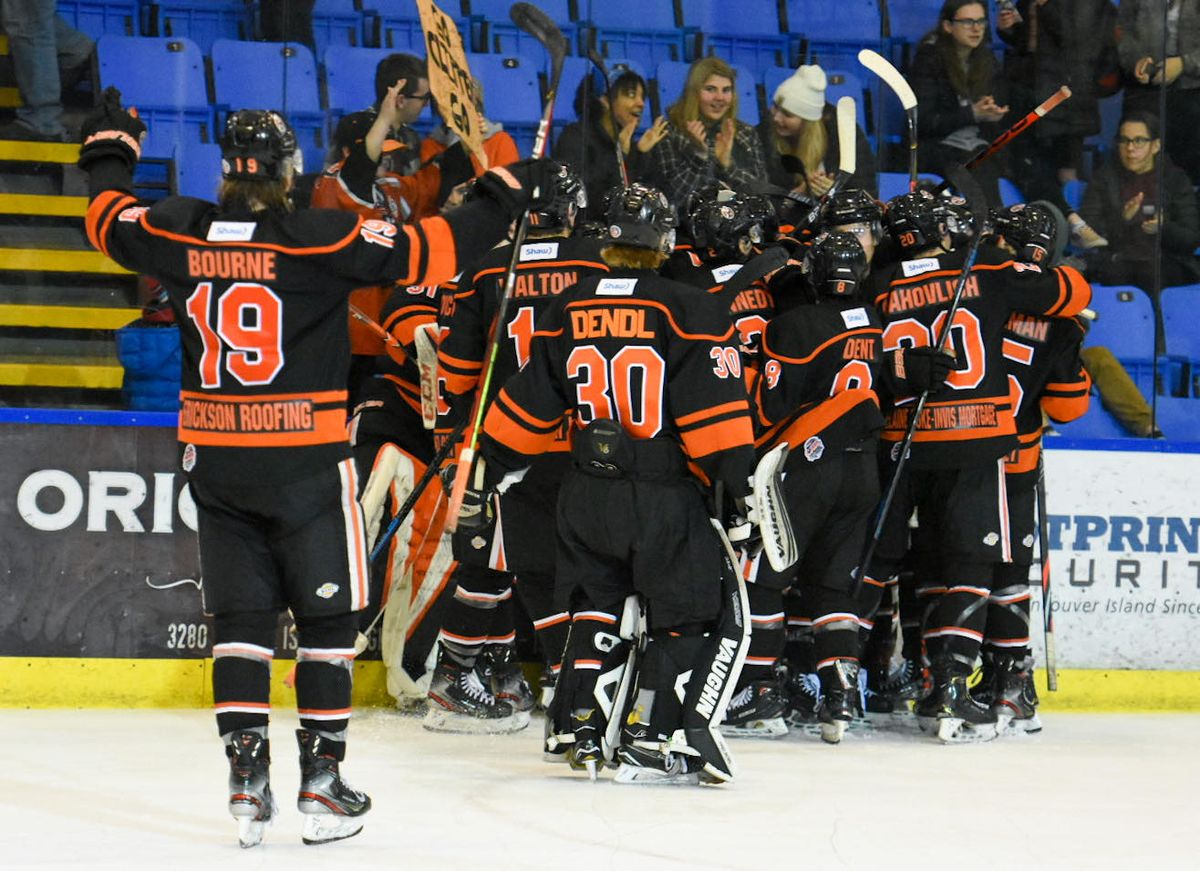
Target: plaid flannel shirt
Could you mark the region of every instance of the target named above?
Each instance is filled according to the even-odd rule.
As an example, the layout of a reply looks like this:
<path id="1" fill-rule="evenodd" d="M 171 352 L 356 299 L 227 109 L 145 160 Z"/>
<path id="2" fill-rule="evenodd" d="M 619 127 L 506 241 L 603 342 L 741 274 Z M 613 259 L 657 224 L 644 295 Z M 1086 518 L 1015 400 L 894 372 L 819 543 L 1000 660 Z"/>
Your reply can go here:
<path id="1" fill-rule="evenodd" d="M 760 140 L 754 128 L 735 120 L 736 127 L 730 167 L 722 167 L 714 152 L 714 145 L 718 124 L 709 128 L 707 150 L 702 154 L 697 148 L 693 139 L 685 132 L 670 127 L 666 136 L 651 152 L 653 167 L 651 176 L 678 211 L 684 208 L 691 193 L 712 182 L 720 182 L 740 192 L 767 180 L 766 164 Z"/>

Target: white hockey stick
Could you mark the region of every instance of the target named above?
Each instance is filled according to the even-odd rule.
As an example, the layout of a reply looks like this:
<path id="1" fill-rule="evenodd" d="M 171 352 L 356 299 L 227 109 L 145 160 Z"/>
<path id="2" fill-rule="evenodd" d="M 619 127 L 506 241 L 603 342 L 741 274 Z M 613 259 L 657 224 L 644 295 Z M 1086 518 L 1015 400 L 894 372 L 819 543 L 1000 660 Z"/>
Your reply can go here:
<path id="1" fill-rule="evenodd" d="M 858 59 L 861 64 L 884 81 L 899 99 L 906 113 L 908 132 L 909 156 L 909 170 L 910 190 L 916 189 L 918 179 L 917 160 L 917 98 L 912 88 L 899 71 L 885 58 L 873 50 L 863 48 L 858 55 Z"/>

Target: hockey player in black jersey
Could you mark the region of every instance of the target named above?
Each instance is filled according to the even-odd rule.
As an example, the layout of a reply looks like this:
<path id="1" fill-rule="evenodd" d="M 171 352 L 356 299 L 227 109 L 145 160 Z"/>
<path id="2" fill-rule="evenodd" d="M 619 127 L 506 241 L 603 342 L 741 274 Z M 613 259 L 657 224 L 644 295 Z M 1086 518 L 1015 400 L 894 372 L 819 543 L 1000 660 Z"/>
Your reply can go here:
<path id="1" fill-rule="evenodd" d="M 546 689 L 559 670 L 569 622 L 569 614 L 554 605 L 555 544 L 555 509 L 560 481 L 570 463 L 565 437 L 532 463 L 525 476 L 488 507 L 489 523 L 460 528 L 453 536 L 456 589 L 444 612 L 438 643 L 438 659 L 430 686 L 425 728 L 444 731 L 510 731 L 527 726 L 534 699 L 514 657 L 513 588 L 531 618 L 544 660 Z M 565 291 L 589 275 L 607 271 L 595 239 L 572 237 L 571 230 L 587 199 L 581 179 L 562 165 L 556 177 L 554 199 L 531 214 L 531 229 L 518 255 L 514 288 L 505 323 L 494 326 L 512 253 L 511 245 L 497 247 L 468 269 L 454 291 L 443 294 L 439 323 L 438 371 L 440 387 L 438 435 L 448 438 L 457 424 L 469 415 L 480 385 L 490 331 L 495 329 L 499 345 L 492 382 L 492 393 L 528 360 L 538 318 Z M 488 665 L 492 680 L 480 682 L 478 665 Z"/>
<path id="2" fill-rule="evenodd" d="M 771 321 L 763 338 L 763 368 L 754 391 L 760 432 L 755 442 L 761 452 L 782 441 L 794 445 L 785 465 L 784 490 L 800 558 L 788 572 L 777 572 L 760 559 L 751 565 L 748 577 L 752 611 L 782 612 L 781 590 L 795 585 L 812 626 L 814 670 L 819 678 L 822 700 L 818 714 L 824 741 L 838 743 L 851 719 L 859 713 L 859 633 L 874 604 L 854 599 L 854 576 L 868 524 L 879 495 L 875 453 L 882 421 L 876 389 L 882 355 L 880 318 L 862 296 L 868 266 L 865 251 L 854 234 L 834 231 L 819 234 L 803 260 L 803 284 L 790 292 L 808 300 Z M 755 602 L 771 597 L 772 605 L 756 607 Z M 751 656 L 760 630 L 756 623 Z"/>
<path id="3" fill-rule="evenodd" d="M 268 714 L 275 629 L 280 609 L 291 608 L 298 632 L 296 684 L 301 777 L 297 803 L 305 818 L 303 841 L 315 844 L 355 835 L 371 800 L 340 778 L 339 765 L 345 754 L 358 612 L 368 599 L 363 518 L 356 500 L 356 478 L 346 434 L 347 296 L 355 287 L 384 282 L 438 282 L 453 275 L 461 261 L 483 253 L 546 186 L 547 165 L 535 160 L 483 176 L 479 201 L 455 214 L 400 228 L 341 212 L 290 208 L 297 140 L 278 113 L 244 109 L 230 114 L 222 135 L 223 181 L 217 204 L 180 196 L 140 203 L 130 192 L 145 125 L 120 107 L 118 92 L 109 88 L 99 111 L 85 122 L 79 164 L 89 175 L 88 241 L 129 270 L 155 275 L 167 290 L 182 333 L 184 366 L 178 431 L 182 464 L 196 503 L 205 609 L 213 614 L 213 686 L 217 723 L 230 763 L 230 808 L 243 846 L 257 845 L 275 810 L 269 784 Z"/>
<path id="4" fill-rule="evenodd" d="M 559 578 L 572 595 L 573 625 L 556 699 L 570 720 L 571 762 L 593 772 L 616 753 L 618 782 L 722 782 L 733 777 L 732 763 L 717 729 L 745 656 L 744 594 L 709 516 L 700 484 L 719 481 L 732 497 L 747 497 L 754 460 L 752 429 L 736 336 L 724 307 L 715 299 L 655 274 L 673 243 L 674 212 L 659 191 L 635 184 L 613 199 L 607 211 L 609 242 L 601 251 L 611 275 L 587 277 L 564 293 L 539 321 L 526 366 L 499 391 L 485 421 L 486 484 L 501 484 L 554 444 L 561 425 L 571 416 L 573 468 L 564 479 L 558 504 Z M 637 600 L 644 602 L 644 620 L 639 620 Z"/>
<path id="5" fill-rule="evenodd" d="M 977 262 L 967 277 L 948 346 L 953 355 L 930 354 L 946 322 L 966 256 L 965 250 L 953 248 L 945 214 L 934 195 L 920 190 L 889 201 L 885 214 L 888 230 L 903 253 L 901 261 L 873 275 L 875 303 L 884 322 L 883 349 L 888 352 L 894 400 L 885 416 L 884 443 L 896 454 L 917 394 L 930 387 L 932 395 L 916 425 L 911 451 L 874 563 L 867 567 L 867 584 L 896 574 L 907 547 L 908 520 L 915 505 L 919 516 L 919 544 L 926 564 L 917 588 L 927 605 L 923 639 L 930 662 L 933 689 L 916 710 L 947 741 L 995 735 L 995 715 L 969 697 L 966 681 L 980 650 L 994 563 L 1011 561 L 1009 523 L 1005 494 L 1004 457 L 1018 445 L 1003 355 L 1003 331 L 1013 311 L 1064 319 L 1079 313 L 1090 300 L 1090 286 L 1076 270 L 1066 267 L 1047 268 L 1014 261 L 1009 254 L 990 246 L 981 246 Z"/>
<path id="6" fill-rule="evenodd" d="M 1036 529 L 1036 487 L 1041 468 L 1042 435 L 1045 417 L 1062 424 L 1087 413 L 1091 381 L 1078 356 L 1085 330 L 1082 318 L 1052 319 L 1014 312 L 1006 325 L 1003 344 L 1019 444 L 1006 458 L 1005 468 L 1012 562 L 995 564 L 982 649 L 983 678 L 973 692 L 1012 731 L 1031 732 L 1040 730 L 1030 648 L 1030 573 Z M 1001 244 L 1018 262 L 1051 268 L 1056 262 L 1058 223 L 1049 204 L 1017 204 L 995 215 L 993 223 Z"/>

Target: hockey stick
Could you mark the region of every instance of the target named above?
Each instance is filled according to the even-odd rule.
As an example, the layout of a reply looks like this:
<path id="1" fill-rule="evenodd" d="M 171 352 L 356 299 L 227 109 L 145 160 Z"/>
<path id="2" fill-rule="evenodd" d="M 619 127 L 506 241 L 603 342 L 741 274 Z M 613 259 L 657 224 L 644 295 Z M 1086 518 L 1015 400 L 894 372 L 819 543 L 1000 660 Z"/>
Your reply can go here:
<path id="1" fill-rule="evenodd" d="M 401 344 L 393 335 L 383 328 L 380 324 L 370 317 L 355 305 L 349 303 L 349 310 L 351 316 L 365 325 L 370 331 L 378 336 L 386 345 L 396 348 L 402 348 Z"/>
<path id="2" fill-rule="evenodd" d="M 743 291 L 756 281 L 784 266 L 788 259 L 787 251 L 778 245 L 767 248 L 749 260 L 714 294 L 718 299 L 732 301 Z"/>
<path id="3" fill-rule="evenodd" d="M 521 217 L 512 242 L 512 251 L 505 276 L 504 289 L 488 341 L 483 372 L 470 417 L 471 429 L 457 460 L 457 467 L 446 518 L 446 528 L 453 533 L 457 528 L 459 514 L 474 464 L 499 347 L 499 333 L 515 288 L 517 264 L 529 224 L 528 209 Z M 538 40 L 550 55 L 551 71 L 544 109 L 533 148 L 533 158 L 541 158 L 544 153 L 567 48 L 567 43 L 561 32 L 545 13 L 528 3 L 520 2 L 511 7 L 510 16 L 515 24 Z"/>
<path id="4" fill-rule="evenodd" d="M 895 469 L 879 508 L 872 535 L 865 546 L 856 571 L 852 597 L 857 598 L 870 563 L 879 543 L 908 458 L 919 420 L 930 395 L 930 388 L 921 393 L 912 409 L 904 437 L 898 446 Z M 960 170 L 956 173 L 959 187 L 965 194 L 968 187 L 972 192 L 968 200 L 976 220 L 976 227 L 946 316 L 945 325 L 938 337 L 935 347 L 936 353 L 943 353 L 954 327 L 954 322 L 983 238 L 986 234 L 983 224 L 987 213 L 981 193 L 967 172 Z"/>
<path id="5" fill-rule="evenodd" d="M 1036 496 L 1038 519 L 1038 538 L 1041 567 L 1043 622 L 1045 649 L 1045 665 L 1048 691 L 1057 692 L 1057 660 L 1052 608 L 1048 520 L 1043 455 L 1039 450 Z"/>
<path id="6" fill-rule="evenodd" d="M 816 222 L 825 203 L 838 194 L 856 171 L 856 135 L 856 105 L 854 99 L 848 96 L 842 96 L 838 101 L 836 108 L 836 120 L 839 139 L 839 167 L 833 182 L 828 190 L 817 202 L 797 227 L 797 231 L 809 228 Z"/>
<path id="7" fill-rule="evenodd" d="M 1064 84 L 1056 92 L 998 136 L 978 154 L 965 164 L 967 169 L 973 169 L 993 156 L 1037 121 L 1071 96 L 1073 92 Z"/>
<path id="8" fill-rule="evenodd" d="M 873 50 L 863 48 L 858 55 L 858 59 L 861 64 L 884 81 L 899 99 L 906 114 L 908 133 L 909 155 L 909 176 L 910 190 L 916 190 L 918 179 L 917 165 L 918 161 L 917 100 L 912 88 L 902 75 L 889 61 Z"/>
<path id="9" fill-rule="evenodd" d="M 611 97 L 607 96 L 608 92 L 609 72 L 604 60 L 596 49 L 593 47 L 588 50 L 588 58 L 604 77 L 606 99 L 608 106 L 608 117 L 613 130 L 614 149 L 621 182 L 623 188 L 628 188 L 630 184 L 627 167 L 622 150 Z"/>

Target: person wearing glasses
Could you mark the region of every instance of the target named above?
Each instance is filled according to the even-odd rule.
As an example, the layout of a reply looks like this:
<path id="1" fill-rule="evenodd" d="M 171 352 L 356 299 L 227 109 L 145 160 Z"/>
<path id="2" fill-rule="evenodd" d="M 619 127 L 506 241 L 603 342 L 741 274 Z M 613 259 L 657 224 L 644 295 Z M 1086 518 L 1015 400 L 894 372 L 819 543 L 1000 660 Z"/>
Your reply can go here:
<path id="1" fill-rule="evenodd" d="M 1000 123 L 1008 114 L 1006 82 L 998 74 L 998 64 L 990 45 L 986 5 L 972 0 L 946 0 L 941 9 L 937 25 L 920 42 L 906 75 L 918 99 L 919 166 L 921 170 L 946 175 L 948 167 L 962 165 L 1002 130 Z M 990 206 L 1000 207 L 998 178 L 1006 173 L 1007 157 L 1001 152 L 972 171 L 982 188 Z"/>
<path id="2" fill-rule="evenodd" d="M 1200 268 L 1193 253 L 1200 243 L 1200 210 L 1189 176 L 1163 152 L 1158 117 L 1141 111 L 1123 115 L 1115 142 L 1115 157 L 1095 172 L 1084 193 L 1079 212 L 1109 243 L 1087 253 L 1089 281 L 1107 284 L 1132 284 L 1152 293 L 1155 286 L 1153 268 L 1156 235 L 1161 234 L 1162 287 L 1200 282 Z M 1157 161 L 1164 161 L 1161 188 L 1158 180 Z"/>

